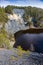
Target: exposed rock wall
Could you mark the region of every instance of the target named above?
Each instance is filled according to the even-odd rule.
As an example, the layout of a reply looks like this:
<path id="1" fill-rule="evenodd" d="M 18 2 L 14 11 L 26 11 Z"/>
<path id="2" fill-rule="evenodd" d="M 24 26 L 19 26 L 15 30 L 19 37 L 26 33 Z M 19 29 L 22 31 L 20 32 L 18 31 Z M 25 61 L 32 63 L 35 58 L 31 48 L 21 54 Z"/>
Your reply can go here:
<path id="1" fill-rule="evenodd" d="M 8 19 L 9 19 L 7 23 L 5 25 L 5 29 L 7 32 L 8 33 L 14 34 L 14 33 L 18 31 L 26 28 L 25 25 L 24 21 L 22 17 L 24 13 L 24 10 L 22 9 L 14 9 L 13 12 L 12 16 L 11 14 L 8 14 Z"/>

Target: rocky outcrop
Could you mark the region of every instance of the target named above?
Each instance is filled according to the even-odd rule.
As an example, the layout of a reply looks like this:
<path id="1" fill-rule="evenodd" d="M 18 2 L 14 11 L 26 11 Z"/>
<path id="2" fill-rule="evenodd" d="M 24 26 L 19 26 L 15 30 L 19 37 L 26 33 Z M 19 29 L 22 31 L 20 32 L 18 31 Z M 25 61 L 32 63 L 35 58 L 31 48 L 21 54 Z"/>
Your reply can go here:
<path id="1" fill-rule="evenodd" d="M 8 33 L 14 34 L 16 32 L 20 30 L 25 29 L 24 21 L 23 23 L 21 19 L 17 20 L 19 21 L 13 20 L 9 20 L 5 25 L 5 29 L 7 32 Z M 20 21 L 21 21 L 21 22 L 20 23 Z"/>
<path id="2" fill-rule="evenodd" d="M 7 23 L 5 25 L 5 29 L 7 32 L 8 33 L 14 34 L 14 33 L 18 31 L 26 28 L 25 25 L 24 21 L 22 17 L 24 13 L 24 10 L 22 9 L 14 9 L 13 12 L 12 16 L 11 14 L 8 14 L 8 19 L 9 19 Z"/>
<path id="3" fill-rule="evenodd" d="M 18 50 L 14 48 L 14 49 L 9 50 L 5 49 L 0 49 L 0 65 L 43 65 L 43 54 L 34 53 L 30 52 L 29 54 L 29 52 L 25 54 L 25 53 L 21 56 L 18 55 Z M 4 60 L 3 61 L 3 59 L 4 59 Z"/>

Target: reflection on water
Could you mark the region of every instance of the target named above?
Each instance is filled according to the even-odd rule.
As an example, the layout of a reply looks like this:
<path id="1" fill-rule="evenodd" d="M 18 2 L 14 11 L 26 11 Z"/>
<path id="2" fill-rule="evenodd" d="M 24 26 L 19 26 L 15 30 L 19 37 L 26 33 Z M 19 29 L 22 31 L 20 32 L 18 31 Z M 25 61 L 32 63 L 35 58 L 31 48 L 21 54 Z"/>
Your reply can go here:
<path id="1" fill-rule="evenodd" d="M 18 47 L 16 46 L 21 45 L 22 48 L 26 50 L 29 49 L 30 49 L 31 45 L 32 44 L 34 48 L 35 49 L 31 51 L 39 52 L 40 54 L 40 52 L 43 53 L 43 33 L 39 33 L 41 34 L 24 34 L 20 36 L 16 39 L 16 43 L 15 43 L 14 47 Z"/>

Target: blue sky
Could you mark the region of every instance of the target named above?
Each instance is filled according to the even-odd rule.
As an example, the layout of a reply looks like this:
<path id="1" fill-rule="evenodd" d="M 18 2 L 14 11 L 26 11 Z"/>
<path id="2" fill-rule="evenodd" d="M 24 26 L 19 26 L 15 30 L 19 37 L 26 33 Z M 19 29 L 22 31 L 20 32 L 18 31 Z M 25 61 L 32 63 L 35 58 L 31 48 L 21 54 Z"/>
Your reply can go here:
<path id="1" fill-rule="evenodd" d="M 4 6 L 11 5 L 24 6 L 29 6 L 36 7 L 43 8 L 43 0 L 0 0 L 0 6 Z"/>

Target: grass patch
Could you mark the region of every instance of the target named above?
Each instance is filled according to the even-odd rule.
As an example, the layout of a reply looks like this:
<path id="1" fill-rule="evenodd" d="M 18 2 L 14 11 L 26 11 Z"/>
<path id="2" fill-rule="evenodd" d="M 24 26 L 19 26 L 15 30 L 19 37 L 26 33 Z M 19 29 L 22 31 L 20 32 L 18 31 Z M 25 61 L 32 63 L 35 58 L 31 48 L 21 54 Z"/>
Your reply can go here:
<path id="1" fill-rule="evenodd" d="M 10 60 L 18 60 L 18 58 L 17 58 L 12 55 L 10 56 Z"/>
<path id="2" fill-rule="evenodd" d="M 10 46 L 9 39 L 7 39 L 5 34 L 1 33 L 0 34 L 0 48 L 5 48 L 10 49 L 11 47 Z"/>
<path id="3" fill-rule="evenodd" d="M 19 46 L 17 47 L 18 51 L 18 56 L 22 56 L 24 53 L 28 55 L 29 55 L 30 51 L 28 50 L 26 51 L 21 48 L 21 46 Z"/>

